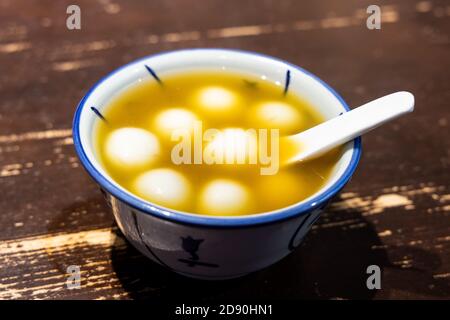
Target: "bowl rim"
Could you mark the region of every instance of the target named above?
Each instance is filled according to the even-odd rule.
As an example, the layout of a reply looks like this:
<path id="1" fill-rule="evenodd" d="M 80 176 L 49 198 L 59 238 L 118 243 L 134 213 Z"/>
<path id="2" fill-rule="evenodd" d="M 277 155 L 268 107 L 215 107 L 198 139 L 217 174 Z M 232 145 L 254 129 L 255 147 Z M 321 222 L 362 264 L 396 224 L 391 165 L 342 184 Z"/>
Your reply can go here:
<path id="1" fill-rule="evenodd" d="M 73 120 L 73 137 L 75 150 L 83 166 L 91 177 L 108 193 L 140 212 L 159 218 L 182 224 L 216 228 L 233 228 L 246 227 L 273 223 L 300 216 L 321 207 L 325 204 L 344 187 L 356 169 L 361 155 L 361 136 L 353 139 L 352 155 L 347 167 L 335 183 L 324 190 L 320 190 L 320 194 L 308 200 L 283 208 L 272 211 L 270 215 L 263 215 L 259 214 L 224 217 L 216 217 L 191 213 L 187 214 L 179 211 L 164 208 L 127 193 L 117 187 L 98 171 L 88 158 L 81 143 L 80 132 L 80 117 L 89 97 L 99 85 L 120 71 L 142 61 L 162 55 L 193 51 L 220 51 L 252 55 L 265 58 L 279 62 L 302 73 L 311 77 L 337 98 L 346 111 L 350 111 L 349 107 L 343 99 L 334 89 L 321 79 L 305 69 L 286 61 L 272 56 L 251 51 L 222 48 L 190 48 L 184 49 L 164 51 L 134 60 L 112 71 L 98 81 L 91 87 L 80 101 L 76 109 Z"/>

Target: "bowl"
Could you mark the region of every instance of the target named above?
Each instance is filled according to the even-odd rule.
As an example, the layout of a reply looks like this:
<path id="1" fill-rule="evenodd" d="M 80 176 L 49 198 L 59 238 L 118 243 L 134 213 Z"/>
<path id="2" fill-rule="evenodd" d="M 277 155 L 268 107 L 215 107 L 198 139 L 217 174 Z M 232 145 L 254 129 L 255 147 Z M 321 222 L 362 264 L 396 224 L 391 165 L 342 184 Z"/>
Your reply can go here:
<path id="1" fill-rule="evenodd" d="M 265 268 L 285 257 L 297 247 L 333 197 L 337 195 L 349 180 L 357 167 L 361 152 L 361 139 L 357 138 L 346 144 L 329 180 L 321 189 L 307 199 L 290 206 L 273 211 L 253 215 L 235 216 L 213 216 L 201 215 L 169 209 L 141 199 L 129 192 L 112 180 L 102 167 L 95 153 L 92 138 L 95 121 L 100 121 L 96 112 L 101 111 L 106 104 L 124 89 L 147 77 L 153 77 L 156 81 L 170 74 L 192 70 L 227 70 L 259 76 L 269 81 L 285 83 L 287 89 L 299 95 L 313 106 L 328 120 L 350 110 L 343 99 L 327 84 L 309 72 L 297 66 L 273 57 L 251 52 L 225 49 L 187 49 L 161 53 L 143 58 L 119 68 L 102 79 L 90 89 L 80 102 L 76 110 L 73 123 L 74 147 L 83 166 L 104 192 L 120 229 L 131 244 L 153 261 L 170 270 L 189 277 L 214 280 L 235 278 Z"/>

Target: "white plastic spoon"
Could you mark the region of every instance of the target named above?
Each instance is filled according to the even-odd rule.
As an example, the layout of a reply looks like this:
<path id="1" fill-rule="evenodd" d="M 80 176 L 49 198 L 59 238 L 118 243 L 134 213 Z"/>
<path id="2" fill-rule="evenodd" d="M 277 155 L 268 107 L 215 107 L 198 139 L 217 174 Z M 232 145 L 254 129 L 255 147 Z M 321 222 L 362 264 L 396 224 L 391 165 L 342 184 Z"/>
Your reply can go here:
<path id="1" fill-rule="evenodd" d="M 296 151 L 284 157 L 283 163 L 286 164 L 312 159 L 321 155 L 335 147 L 343 144 L 379 126 L 384 123 L 400 116 L 406 113 L 412 112 L 414 108 L 414 97 L 410 92 L 402 91 L 387 95 L 367 103 L 357 108 L 300 133 L 282 138 L 281 143 L 285 143 L 291 146 L 290 150 Z"/>

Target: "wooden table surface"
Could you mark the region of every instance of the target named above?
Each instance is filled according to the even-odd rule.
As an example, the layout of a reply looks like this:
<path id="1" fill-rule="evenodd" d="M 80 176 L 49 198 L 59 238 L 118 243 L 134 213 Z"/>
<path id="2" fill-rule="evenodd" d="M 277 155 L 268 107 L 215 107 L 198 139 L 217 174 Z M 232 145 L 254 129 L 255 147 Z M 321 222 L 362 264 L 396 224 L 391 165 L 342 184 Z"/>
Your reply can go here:
<path id="1" fill-rule="evenodd" d="M 208 301 L 232 298 L 385 299 L 450 299 L 450 205 L 449 182 L 450 143 L 449 138 L 450 3 L 446 1 L 366 0 L 333 1 L 255 0 L 242 1 L 156 0 L 149 1 L 77 0 L 81 10 L 81 30 L 67 30 L 66 7 L 75 1 L 29 0 L 0 0 L 0 299 L 163 299 L 168 297 L 191 298 Z M 130 246 L 119 232 L 97 186 L 88 176 L 76 158 L 71 137 L 71 122 L 77 102 L 99 78 L 125 63 L 152 53 L 188 47 L 223 47 L 257 51 L 290 61 L 313 72 L 333 86 L 352 107 L 382 95 L 399 90 L 408 90 L 416 95 L 416 109 L 414 113 L 377 129 L 363 138 L 363 155 L 356 173 L 341 195 L 318 221 L 299 248 L 278 264 L 244 278 L 222 282 L 204 282 L 184 279 L 158 267 Z M 373 263 L 382 268 L 382 290 L 368 290 L 366 286 L 366 267 Z M 380 5 L 382 14 L 381 30 L 366 29 L 367 7 L 371 4 Z M 68 265 L 79 265 L 81 272 L 81 289 L 68 290 L 66 286 Z"/>

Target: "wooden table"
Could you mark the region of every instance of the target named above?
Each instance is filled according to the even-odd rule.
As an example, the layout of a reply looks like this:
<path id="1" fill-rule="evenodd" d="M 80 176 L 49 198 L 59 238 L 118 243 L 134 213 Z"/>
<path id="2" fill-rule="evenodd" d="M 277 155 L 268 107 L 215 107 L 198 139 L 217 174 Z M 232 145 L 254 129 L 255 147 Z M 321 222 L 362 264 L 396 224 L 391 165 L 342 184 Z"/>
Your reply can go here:
<path id="1" fill-rule="evenodd" d="M 207 1 L 191 0 L 119 1 L 115 0 L 75 1 L 81 8 L 81 30 L 67 30 L 66 25 L 66 7 L 74 1 L 26 0 L 0 0 L 0 299 L 119 299 L 196 298 L 207 301 L 231 298 L 386 299 L 450 299 L 450 232 L 449 155 L 450 7 L 447 1 L 379 1 L 382 14 L 381 30 L 366 29 L 367 7 L 374 2 L 367 0 L 301 2 L 292 0 Z M 382 127 L 363 138 L 364 151 L 358 170 L 342 194 L 319 220 L 300 247 L 292 254 L 274 266 L 241 279 L 223 282 L 200 282 L 179 277 L 156 266 L 130 246 L 119 233 L 98 188 L 81 167 L 75 155 L 71 135 L 71 120 L 78 101 L 99 78 L 126 62 L 155 52 L 188 47 L 225 47 L 256 51 L 286 59 L 313 72 L 336 88 L 352 107 L 396 90 L 409 90 L 416 95 L 416 109 L 414 113 Z M 382 290 L 368 290 L 366 268 L 374 263 L 382 268 Z M 81 288 L 70 290 L 66 288 L 67 267 L 71 265 L 81 266 Z"/>

